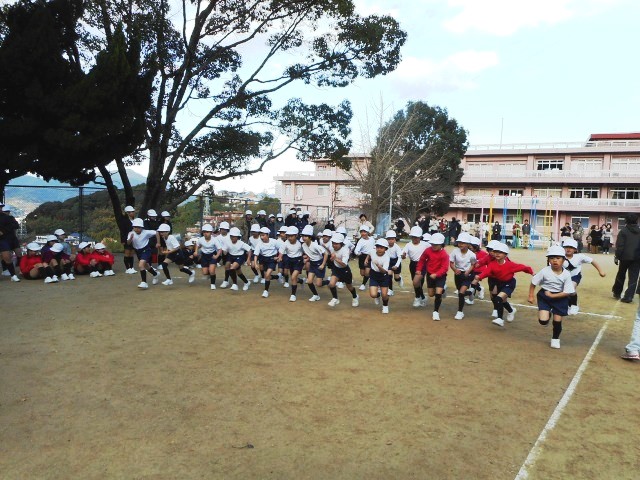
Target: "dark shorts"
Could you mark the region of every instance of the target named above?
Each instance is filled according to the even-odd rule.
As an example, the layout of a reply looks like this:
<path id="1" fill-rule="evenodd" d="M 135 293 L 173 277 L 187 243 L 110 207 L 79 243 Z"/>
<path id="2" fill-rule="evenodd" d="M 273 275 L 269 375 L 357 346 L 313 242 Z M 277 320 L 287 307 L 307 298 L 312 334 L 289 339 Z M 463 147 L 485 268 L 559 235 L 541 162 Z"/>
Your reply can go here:
<path id="1" fill-rule="evenodd" d="M 365 265 L 365 261 L 368 255 L 366 254 L 360 254 L 358 257 L 358 265 L 361 270 L 368 268 L 370 268 L 369 267 Z"/>
<path id="2" fill-rule="evenodd" d="M 135 249 L 138 260 L 143 260 L 149 263 L 151 260 L 152 256 L 152 252 L 151 248 L 149 246 L 139 249 Z"/>
<path id="3" fill-rule="evenodd" d="M 576 283 L 576 286 L 579 285 L 582 279 L 582 275 L 581 272 L 576 275 L 577 276 L 573 276 L 572 275 L 571 280 Z"/>
<path id="4" fill-rule="evenodd" d="M 323 264 L 323 260 L 318 260 L 320 261 L 310 261 L 309 266 L 309 272 L 307 273 L 313 273 L 318 278 L 325 278 L 326 266 L 322 269 L 319 267 Z"/>
<path id="5" fill-rule="evenodd" d="M 390 272 L 392 272 L 397 275 L 398 274 L 400 274 L 402 270 L 402 263 L 401 263 L 396 267 L 394 269 L 390 268 Z M 395 265 L 398 259 L 396 258 L 391 258 L 390 265 L 391 266 Z"/>
<path id="6" fill-rule="evenodd" d="M 207 268 L 211 265 L 215 265 L 214 255 L 216 255 L 213 253 L 201 253 L 199 259 L 199 264 L 200 264 L 202 268 Z"/>
<path id="7" fill-rule="evenodd" d="M 429 289 L 440 288 L 444 288 L 446 281 L 447 275 L 446 277 L 446 274 L 432 279 L 430 275 L 427 275 L 426 278 L 427 288 Z"/>
<path id="8" fill-rule="evenodd" d="M 344 268 L 339 268 L 337 267 L 332 270 L 332 276 L 337 277 L 338 281 L 342 282 L 348 285 L 353 283 L 353 278 L 351 270 L 348 266 Z"/>
<path id="9" fill-rule="evenodd" d="M 463 274 L 457 275 L 454 276 L 454 281 L 456 288 L 456 289 L 460 290 L 463 286 L 469 287 L 474 278 L 473 274 L 469 275 L 465 275 L 463 272 Z"/>
<path id="10" fill-rule="evenodd" d="M 494 279 L 487 277 L 487 282 L 489 291 L 492 292 L 493 292 L 493 288 L 497 285 L 498 282 Z"/>
<path id="11" fill-rule="evenodd" d="M 497 289 L 497 293 L 503 292 L 506 293 L 509 298 L 510 298 L 512 294 L 516 287 L 516 279 L 514 276 L 514 278 L 510 280 L 505 282 L 495 281 L 495 286 Z"/>
<path id="12" fill-rule="evenodd" d="M 551 314 L 558 315 L 563 317 L 568 315 L 568 297 L 556 298 L 550 298 L 545 295 L 545 289 L 540 289 L 537 294 L 538 311 L 539 310 L 549 311 Z"/>
<path id="13" fill-rule="evenodd" d="M 370 287 L 390 287 L 390 277 L 388 274 L 384 274 L 380 272 L 376 272 L 372 270 L 370 273 Z"/>
<path id="14" fill-rule="evenodd" d="M 228 255 L 227 262 L 231 263 L 229 264 L 237 263 L 241 266 L 246 263 L 247 259 L 247 254 L 244 254 L 240 255 Z"/>
<path id="15" fill-rule="evenodd" d="M 0 252 L 4 252 L 13 250 L 13 248 L 11 246 L 11 244 L 10 239 L 0 239 Z"/>
<path id="16" fill-rule="evenodd" d="M 263 266 L 264 270 L 269 270 L 267 269 L 275 270 L 277 266 L 276 256 L 266 256 L 260 255 L 259 254 L 258 259 L 259 264 Z"/>
<path id="17" fill-rule="evenodd" d="M 177 264 L 182 265 L 185 263 L 185 259 L 184 255 L 182 251 L 178 250 L 178 251 L 166 255 L 166 258 Z"/>
<path id="18" fill-rule="evenodd" d="M 295 270 L 302 273 L 304 262 L 302 256 L 298 257 L 290 257 L 286 256 L 283 261 L 283 267 L 289 270 L 291 274 Z"/>

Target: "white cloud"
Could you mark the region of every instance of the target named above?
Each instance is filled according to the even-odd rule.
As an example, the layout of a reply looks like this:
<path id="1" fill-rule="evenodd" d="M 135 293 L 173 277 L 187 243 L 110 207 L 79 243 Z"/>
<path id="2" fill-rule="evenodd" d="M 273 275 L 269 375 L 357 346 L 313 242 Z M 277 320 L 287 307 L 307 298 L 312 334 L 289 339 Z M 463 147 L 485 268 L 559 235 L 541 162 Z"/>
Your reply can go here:
<path id="1" fill-rule="evenodd" d="M 628 0 L 538 0 L 534 1 L 526 0 L 449 0 L 449 7 L 462 10 L 452 18 L 444 22 L 444 27 L 448 30 L 455 33 L 464 33 L 468 31 L 476 31 L 498 36 L 508 36 L 524 28 L 534 28 L 543 25 L 554 25 L 579 16 L 590 16 L 599 14 L 606 10 L 628 3 Z"/>
<path id="2" fill-rule="evenodd" d="M 429 93 L 435 90 L 445 91 L 458 90 L 467 90 L 476 88 L 476 78 L 479 73 L 489 68 L 494 67 L 499 64 L 498 54 L 491 51 L 477 51 L 470 50 L 455 53 L 444 59 L 439 61 L 414 57 L 405 57 L 395 72 L 389 75 L 390 80 L 395 83 L 402 89 L 409 89 L 412 95 Z"/>

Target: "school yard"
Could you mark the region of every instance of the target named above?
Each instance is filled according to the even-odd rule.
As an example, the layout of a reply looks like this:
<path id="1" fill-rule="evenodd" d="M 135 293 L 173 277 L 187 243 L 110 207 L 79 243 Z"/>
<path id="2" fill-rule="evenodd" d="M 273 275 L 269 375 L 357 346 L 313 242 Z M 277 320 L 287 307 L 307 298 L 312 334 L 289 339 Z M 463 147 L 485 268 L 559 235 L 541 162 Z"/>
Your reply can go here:
<path id="1" fill-rule="evenodd" d="M 535 309 L 519 306 L 515 321 L 502 329 L 491 324 L 490 303 L 475 301 L 461 321 L 452 320 L 458 305 L 454 296 L 444 299 L 440 322 L 431 321 L 431 302 L 426 309 L 412 309 L 409 283 L 391 299 L 391 313 L 385 316 L 363 295 L 360 308 L 351 308 L 347 290 L 339 290 L 343 302 L 334 309 L 327 306 L 329 291 L 321 289 L 321 303 L 308 303 L 308 290 L 300 291 L 297 303 L 288 303 L 289 292 L 274 282 L 270 299 L 260 298 L 261 285 L 252 285 L 250 292 L 211 291 L 203 278 L 190 287 L 174 268 L 175 286 L 137 290 L 138 274 L 45 285 L 41 281 L 12 284 L 3 276 L 0 282 L 0 479 L 215 479 L 219 478 L 266 479 L 508 479 L 521 478 L 545 479 L 635 479 L 640 468 L 640 403 L 638 399 L 640 365 L 619 359 L 629 336 L 637 304 L 621 304 L 609 296 L 615 270 L 612 256 L 596 255 L 609 275 L 602 280 L 591 266 L 583 267 L 586 279 L 580 289 L 581 314 L 565 321 L 561 350 L 549 349 L 550 329 L 539 326 Z M 539 270 L 544 264 L 544 253 L 517 251 L 510 256 Z M 514 303 L 525 304 L 530 276 L 519 273 Z"/>

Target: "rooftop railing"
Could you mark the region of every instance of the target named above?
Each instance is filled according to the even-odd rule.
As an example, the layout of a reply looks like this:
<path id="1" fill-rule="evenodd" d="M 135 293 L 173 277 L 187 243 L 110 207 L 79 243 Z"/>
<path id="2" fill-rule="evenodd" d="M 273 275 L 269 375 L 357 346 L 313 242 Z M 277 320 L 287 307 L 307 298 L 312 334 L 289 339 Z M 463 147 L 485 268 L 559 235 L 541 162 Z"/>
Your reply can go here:
<path id="1" fill-rule="evenodd" d="M 507 208 L 532 208 L 535 201 L 535 207 L 539 210 L 545 210 L 546 208 L 567 207 L 615 207 L 640 208 L 640 199 L 619 199 L 597 198 L 571 198 L 555 197 L 507 196 Z M 478 206 L 489 206 L 492 200 L 492 196 L 478 196 L 456 195 L 452 204 L 454 206 L 461 207 Z M 493 204 L 494 208 L 504 208 L 505 196 L 493 196 Z"/>
<path id="2" fill-rule="evenodd" d="M 495 150 L 525 150 L 548 149 L 594 148 L 607 148 L 611 147 L 620 148 L 631 147 L 636 148 L 640 148 L 640 140 L 610 140 L 606 141 L 566 142 L 521 143 L 503 144 L 485 144 L 469 145 L 468 151 Z"/>
<path id="3" fill-rule="evenodd" d="M 513 168 L 503 169 L 486 169 L 479 171 L 473 171 L 465 170 L 463 180 L 471 178 L 494 178 L 498 177 L 521 178 L 619 178 L 640 177 L 640 170 L 626 170 L 622 171 L 602 170 L 558 170 L 554 169 L 544 170 L 513 170 Z"/>

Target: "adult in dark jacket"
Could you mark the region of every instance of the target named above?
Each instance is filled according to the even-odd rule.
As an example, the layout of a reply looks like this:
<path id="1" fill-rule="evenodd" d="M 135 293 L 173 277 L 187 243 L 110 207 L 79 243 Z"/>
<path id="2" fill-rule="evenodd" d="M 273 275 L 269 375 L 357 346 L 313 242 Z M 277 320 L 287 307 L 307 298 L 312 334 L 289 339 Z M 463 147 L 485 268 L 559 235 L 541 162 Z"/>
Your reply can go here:
<path id="1" fill-rule="evenodd" d="M 456 243 L 455 242 L 459 235 L 461 231 L 461 225 L 458 220 L 453 216 L 451 221 L 448 225 L 448 244 Z"/>
<path id="2" fill-rule="evenodd" d="M 20 280 L 16 274 L 15 266 L 13 262 L 13 253 L 15 252 L 19 262 L 20 258 L 19 253 L 19 243 L 16 232 L 19 228 L 19 224 L 15 218 L 10 213 L 9 207 L 3 205 L 0 209 L 0 255 L 2 259 L 2 268 L 8 270 L 11 276 L 11 280 L 15 282 Z"/>
<path id="3" fill-rule="evenodd" d="M 296 226 L 298 220 L 297 215 L 297 210 L 295 209 L 290 209 L 288 215 L 285 219 L 285 226 L 289 227 L 290 226 Z"/>
<path id="4" fill-rule="evenodd" d="M 502 227 L 498 221 L 496 221 L 492 227 L 492 235 L 491 239 L 501 241 L 501 235 Z"/>
<path id="5" fill-rule="evenodd" d="M 638 293 L 638 277 L 640 273 L 640 229 L 638 226 L 638 214 L 629 214 L 625 217 L 626 225 L 620 231 L 616 240 L 615 247 L 615 257 L 614 261 L 618 264 L 618 270 L 612 290 L 613 298 L 621 298 L 621 302 L 631 303 L 633 300 L 634 293 Z M 626 277 L 628 277 L 628 286 L 623 296 L 622 293 Z"/>

